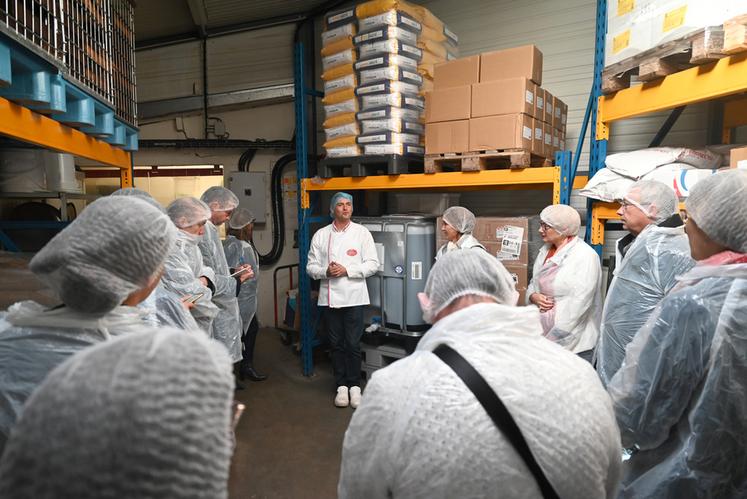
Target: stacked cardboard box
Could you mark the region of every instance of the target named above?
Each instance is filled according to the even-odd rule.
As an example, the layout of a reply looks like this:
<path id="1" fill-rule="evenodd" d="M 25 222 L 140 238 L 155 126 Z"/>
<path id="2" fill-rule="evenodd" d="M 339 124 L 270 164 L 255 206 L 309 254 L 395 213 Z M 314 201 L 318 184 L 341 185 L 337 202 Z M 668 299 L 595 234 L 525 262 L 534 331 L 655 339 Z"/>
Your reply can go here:
<path id="1" fill-rule="evenodd" d="M 458 153 L 508 149 L 524 149 L 542 157 L 553 158 L 554 152 L 565 149 L 565 135 L 567 116 L 567 105 L 540 86 L 542 82 L 542 54 L 533 44 L 509 49 L 485 53 L 442 63 L 435 67 L 434 90 L 426 95 L 426 154 Z"/>
<path id="2" fill-rule="evenodd" d="M 520 294 L 519 303 L 523 305 L 526 290 L 528 285 L 528 268 L 530 261 L 529 249 L 531 236 L 530 227 L 530 217 L 476 217 L 476 224 L 472 234 L 487 250 L 491 254 L 497 257 L 513 277 L 516 283 L 516 289 Z M 437 224 L 437 249 L 447 242 L 440 230 L 442 221 L 439 216 Z"/>
<path id="3" fill-rule="evenodd" d="M 325 18 L 325 30 L 322 34 L 322 52 L 326 141 L 324 145 L 328 157 L 389 154 L 423 154 L 423 134 L 424 92 L 432 88 L 433 65 L 456 57 L 457 36 L 425 8 L 397 0 L 372 0 L 344 10 L 328 13 Z"/>
<path id="4" fill-rule="evenodd" d="M 738 147 L 740 148 L 735 148 L 730 151 L 730 168 L 736 168 L 743 169 L 747 170 L 747 147 Z"/>
<path id="5" fill-rule="evenodd" d="M 747 12 L 747 8 L 732 0 L 620 0 L 607 2 L 607 14 L 608 26 L 605 51 L 605 66 L 609 66 L 651 50 L 668 42 L 687 38 L 708 27 L 722 25 L 726 20 Z"/>

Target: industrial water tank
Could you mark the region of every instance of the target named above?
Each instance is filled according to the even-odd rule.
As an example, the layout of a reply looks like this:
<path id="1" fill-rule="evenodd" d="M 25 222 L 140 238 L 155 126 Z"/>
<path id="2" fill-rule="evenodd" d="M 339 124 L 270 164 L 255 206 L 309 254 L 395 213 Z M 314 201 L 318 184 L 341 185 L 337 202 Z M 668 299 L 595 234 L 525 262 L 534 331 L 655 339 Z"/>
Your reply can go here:
<path id="1" fill-rule="evenodd" d="M 419 338 L 430 327 L 423 319 L 417 295 L 424 290 L 426 281 L 435 257 L 435 237 L 436 225 L 434 217 L 422 215 L 388 215 L 380 217 L 357 217 L 356 221 L 367 228 L 371 232 L 377 249 L 380 265 L 378 272 L 367 279 L 367 283 L 371 306 L 380 308 L 382 324 L 386 333 L 415 338 Z"/>

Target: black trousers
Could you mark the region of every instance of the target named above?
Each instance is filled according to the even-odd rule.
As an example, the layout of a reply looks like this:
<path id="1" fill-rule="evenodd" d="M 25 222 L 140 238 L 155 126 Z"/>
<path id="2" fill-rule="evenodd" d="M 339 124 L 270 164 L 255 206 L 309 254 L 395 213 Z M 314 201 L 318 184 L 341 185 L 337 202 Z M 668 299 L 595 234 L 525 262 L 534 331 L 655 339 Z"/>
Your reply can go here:
<path id="1" fill-rule="evenodd" d="M 259 328 L 256 313 L 242 338 L 244 346 L 243 358 L 241 362 L 242 368 L 247 367 L 253 367 L 253 357 L 257 335 Z"/>
<path id="2" fill-rule="evenodd" d="M 363 306 L 354 306 L 341 308 L 327 308 L 328 334 L 332 349 L 332 363 L 334 376 L 337 386 L 361 386 L 361 358 L 360 341 L 363 331 Z"/>

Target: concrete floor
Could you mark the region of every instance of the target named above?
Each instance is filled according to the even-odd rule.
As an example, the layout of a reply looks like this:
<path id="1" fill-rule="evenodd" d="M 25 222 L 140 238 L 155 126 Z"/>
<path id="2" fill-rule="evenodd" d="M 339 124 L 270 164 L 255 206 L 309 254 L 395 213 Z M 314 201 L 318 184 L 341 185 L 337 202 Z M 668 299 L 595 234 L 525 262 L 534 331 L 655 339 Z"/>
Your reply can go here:
<path id="1" fill-rule="evenodd" d="M 248 406 L 236 431 L 237 445 L 234 455 L 229 486 L 231 499 L 258 498 L 335 498 L 338 480 L 343 436 L 354 410 L 333 407 L 334 388 L 330 363 L 322 356 L 316 356 L 316 376 L 309 378 L 302 376 L 300 358 L 288 347 L 282 345 L 277 330 L 263 327 L 258 336 L 254 363 L 260 371 L 269 375 L 268 381 L 256 383 L 246 382 L 247 390 L 236 392 L 236 398 Z"/>
<path id="2" fill-rule="evenodd" d="M 260 371 L 269 375 L 269 380 L 258 383 L 245 382 L 248 389 L 236 392 L 236 398 L 248 406 L 236 430 L 237 445 L 234 454 L 229 485 L 231 499 L 260 498 L 335 498 L 343 437 L 353 411 L 334 407 L 333 402 L 335 386 L 331 372 L 331 364 L 321 352 L 316 358 L 316 376 L 308 378 L 301 375 L 301 360 L 290 347 L 282 345 L 277 330 L 263 327 L 258 335 L 255 362 Z M 32 255 L 22 255 L 0 252 L 0 310 L 4 310 L 17 301 L 32 300 L 51 306 L 60 303 L 26 267 Z"/>

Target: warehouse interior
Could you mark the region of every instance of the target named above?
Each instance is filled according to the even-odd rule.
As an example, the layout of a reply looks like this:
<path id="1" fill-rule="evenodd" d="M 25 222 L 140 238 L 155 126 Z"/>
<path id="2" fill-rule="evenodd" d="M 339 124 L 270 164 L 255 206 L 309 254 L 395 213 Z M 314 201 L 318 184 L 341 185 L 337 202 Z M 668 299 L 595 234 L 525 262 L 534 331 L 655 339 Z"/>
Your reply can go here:
<path id="1" fill-rule="evenodd" d="M 466 234 L 508 274 L 518 307 L 560 320 L 559 308 L 534 299 L 547 295 L 544 268 L 569 240 L 589 250 L 585 260 L 593 263 L 593 298 L 571 286 L 594 333 L 587 347 L 553 339 L 601 378 L 592 380 L 612 412 L 620 407 L 601 365 L 603 339 L 619 294 L 633 247 L 618 242 L 639 235 L 625 214 L 631 203 L 662 228 L 643 200 L 629 201 L 639 182 L 656 182 L 671 188 L 684 247 L 688 220 L 700 213 L 686 206 L 695 186 L 747 166 L 747 6 L 737 0 L 524 0 L 369 0 L 159 0 L 0 0 L 0 311 L 0 369 L 0 496 L 25 497 L 4 444 L 21 438 L 9 432 L 26 407 L 12 384 L 27 360 L 9 338 L 24 326 L 9 312 L 28 299 L 51 311 L 66 306 L 58 280 L 74 280 L 77 271 L 46 277 L 31 264 L 91 207 L 124 188 L 142 191 L 184 237 L 171 208 L 187 197 L 201 199 L 209 213 L 224 212 L 225 220 L 201 219 L 219 233 L 226 272 L 214 268 L 199 242 L 208 273 L 190 275 L 213 300 L 168 286 L 169 258 L 162 254 L 161 285 L 183 302 L 179 310 L 204 331 L 193 304 L 203 299 L 221 315 L 219 274 L 229 281 L 237 319 L 236 389 L 230 397 L 245 408 L 233 431 L 229 475 L 215 491 L 199 497 L 412 497 L 414 482 L 376 461 L 382 443 L 354 449 L 355 414 L 378 429 L 373 413 L 390 403 L 381 386 L 432 386 L 416 370 L 394 383 L 415 361 L 439 316 L 425 318 L 439 259 L 464 243 Z M 530 484 L 506 495 L 516 497 L 662 497 L 737 497 L 747 493 L 747 479 L 725 465 L 723 489 L 717 478 L 652 490 L 632 479 L 626 462 L 640 450 L 654 452 L 670 433 L 700 431 L 677 422 L 698 409 L 708 372 L 718 372 L 708 350 L 691 400 L 649 448 L 636 440 L 628 449 L 621 416 L 613 433 L 623 457 L 589 490 L 554 479 L 540 451 L 534 467 L 522 461 L 516 473 L 530 473 Z M 342 199 L 349 199 L 354 224 L 363 228 L 375 249 L 371 273 L 353 276 L 350 266 L 342 287 L 333 289 L 336 275 L 312 270 L 319 255 L 330 262 Z M 339 403 L 341 349 L 335 339 L 332 298 L 353 296 L 357 285 L 365 295 L 358 324 L 357 380 L 344 387 L 344 405 Z M 650 294 L 639 290 L 625 298 L 647 332 L 646 318 L 685 282 L 668 261 L 672 275 L 644 315 L 633 308 Z M 241 291 L 253 280 L 251 323 L 259 328 L 246 380 L 240 362 L 247 359 Z M 257 259 L 248 282 L 238 277 L 247 258 L 229 262 L 228 239 L 245 237 Z M 450 486 L 428 474 L 415 495 L 446 498 L 469 472 L 460 467 Z M 546 215 L 551 206 L 571 207 L 576 226 L 565 234 Z M 747 192 L 725 198 L 721 219 L 740 219 Z M 743 301 L 744 261 L 736 258 L 724 263 L 735 266 L 731 298 Z M 648 249 L 640 274 L 659 279 L 659 249 Z M 745 463 L 747 447 L 742 443 L 721 451 L 719 458 Z M 227 189 L 236 203 L 217 209 L 205 195 Z M 742 248 L 704 231 L 722 250 L 744 255 Z M 742 335 L 733 364 L 745 368 L 747 349 Z M 455 206 L 472 218 L 454 230 Z M 463 488 L 465 497 L 492 497 L 500 494 Z M 252 221 L 233 226 L 232 218 L 247 209 Z M 88 292 L 111 284 L 102 278 L 86 284 Z M 734 331 L 745 331 L 744 315 L 734 314 Z M 423 460 L 417 443 L 401 454 Z M 379 400 L 365 397 L 373 375 Z M 615 355 L 632 367 L 625 343 Z M 366 248 L 357 248 L 338 258 L 359 258 Z M 557 493 L 547 496 L 542 468 Z M 702 259 L 687 250 L 688 270 Z M 105 237 L 88 231 L 82 239 L 104 242 Z M 556 243 L 547 236 L 549 229 L 568 238 Z M 397 429 L 414 440 L 419 433 L 409 427 Z M 570 476 L 587 477 L 587 469 L 566 470 Z M 473 459 L 490 462 L 479 445 Z M 512 395 L 499 394 L 512 414 Z M 527 437 L 531 455 L 541 443 Z M 154 497 L 183 497 L 173 490 Z M 208 327 L 206 338 L 223 341 Z M 330 226 L 329 242 L 317 242 Z M 401 459 L 393 447 L 389 460 Z"/>

